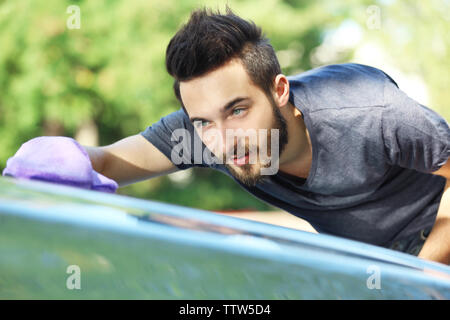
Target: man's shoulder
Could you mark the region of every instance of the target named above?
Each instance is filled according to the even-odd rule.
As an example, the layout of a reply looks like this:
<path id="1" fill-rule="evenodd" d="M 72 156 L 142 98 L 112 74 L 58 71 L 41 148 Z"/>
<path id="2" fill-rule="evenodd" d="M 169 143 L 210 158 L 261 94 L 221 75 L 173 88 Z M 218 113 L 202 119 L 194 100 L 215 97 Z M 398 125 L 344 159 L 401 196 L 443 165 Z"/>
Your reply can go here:
<path id="1" fill-rule="evenodd" d="M 308 108 L 310 112 L 326 109 L 361 108 L 365 108 L 375 106 L 382 106 L 384 103 L 384 89 L 386 81 L 396 83 L 386 73 L 381 70 L 371 66 L 354 63 L 346 63 L 342 64 L 335 64 L 318 67 L 302 73 L 288 77 L 291 89 L 292 99 Z"/>
<path id="2" fill-rule="evenodd" d="M 368 66 L 357 64 L 350 63 L 344 64 L 330 65 L 314 69 L 290 79 L 292 98 L 291 102 L 304 113 L 306 122 L 311 135 L 316 139 L 317 143 L 328 150 L 330 154 L 341 154 L 343 150 L 362 150 L 362 155 L 367 148 L 382 153 L 381 122 L 383 111 L 386 107 L 384 97 L 384 90 L 386 81 L 390 81 L 389 77 L 381 70 Z"/>
<path id="3" fill-rule="evenodd" d="M 355 63 L 343 63 L 339 64 L 333 64 L 317 67 L 295 75 L 288 76 L 288 79 L 294 81 L 300 81 L 313 83 L 323 81 L 336 81 L 340 80 L 353 81 L 385 81 L 386 77 L 388 77 L 385 72 L 375 67 L 367 65 Z"/>
<path id="4" fill-rule="evenodd" d="M 185 127 L 190 124 L 190 121 L 187 115 L 181 107 L 180 109 L 179 109 L 168 114 L 161 118 L 162 119 L 159 120 L 164 122 L 170 127 L 176 128 L 181 127 Z"/>

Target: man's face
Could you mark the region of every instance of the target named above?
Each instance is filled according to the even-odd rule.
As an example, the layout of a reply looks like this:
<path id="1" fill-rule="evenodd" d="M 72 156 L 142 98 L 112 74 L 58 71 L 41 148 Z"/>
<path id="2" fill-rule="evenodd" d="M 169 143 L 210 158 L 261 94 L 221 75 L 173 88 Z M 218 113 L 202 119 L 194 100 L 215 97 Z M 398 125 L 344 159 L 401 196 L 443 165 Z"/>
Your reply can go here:
<path id="1" fill-rule="evenodd" d="M 271 166 L 273 160 L 278 158 L 287 142 L 287 130 L 285 121 L 271 95 L 267 95 L 251 81 L 240 60 L 234 59 L 221 67 L 203 76 L 180 83 L 180 92 L 182 100 L 190 119 L 203 142 L 206 146 L 217 158 L 222 160 L 233 176 L 245 184 L 254 185 L 262 178 L 261 169 Z M 275 141 L 274 148 L 278 145 L 276 158 L 272 151 L 272 145 Z M 276 134 L 272 135 L 272 129 L 278 130 L 278 139 L 275 140 Z"/>

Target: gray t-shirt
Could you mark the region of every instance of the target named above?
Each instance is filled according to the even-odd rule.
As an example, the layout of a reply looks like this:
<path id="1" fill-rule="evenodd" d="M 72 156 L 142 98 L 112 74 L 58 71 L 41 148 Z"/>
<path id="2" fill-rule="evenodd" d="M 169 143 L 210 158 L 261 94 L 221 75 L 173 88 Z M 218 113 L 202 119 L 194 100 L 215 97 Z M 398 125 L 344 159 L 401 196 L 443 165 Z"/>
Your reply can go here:
<path id="1" fill-rule="evenodd" d="M 450 130 L 447 122 L 435 112 L 408 97 L 387 74 L 378 69 L 364 65 L 348 63 L 320 67 L 288 78 L 290 85 L 290 102 L 302 112 L 311 140 L 313 153 L 311 170 L 306 180 L 279 172 L 275 175 L 265 177 L 264 181 L 253 187 L 249 187 L 236 180 L 243 188 L 262 200 L 308 221 L 318 232 L 335 235 L 389 248 L 396 241 L 407 238 L 425 228 L 431 228 L 434 223 L 445 184 L 445 178 L 429 173 L 440 168 L 450 156 Z M 173 148 L 180 140 L 172 141 L 171 136 L 175 129 L 184 128 L 192 134 L 192 149 L 198 136 L 184 111 L 181 109 L 168 115 L 140 133 L 170 159 Z M 194 163 L 193 153 L 183 154 L 185 163 L 177 164 L 178 169 L 185 169 L 195 166 L 217 169 L 231 176 L 225 166 L 213 163 L 208 159 L 202 163 Z"/>

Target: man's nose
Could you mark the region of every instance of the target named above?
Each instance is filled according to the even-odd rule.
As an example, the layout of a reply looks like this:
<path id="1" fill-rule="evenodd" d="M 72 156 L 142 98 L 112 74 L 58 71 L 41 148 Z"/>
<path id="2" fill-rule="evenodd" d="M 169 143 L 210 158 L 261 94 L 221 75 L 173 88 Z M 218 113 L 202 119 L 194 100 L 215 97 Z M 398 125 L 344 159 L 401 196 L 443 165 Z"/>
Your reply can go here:
<path id="1" fill-rule="evenodd" d="M 235 139 L 236 139 L 234 136 L 233 129 L 229 128 L 221 128 L 220 133 L 222 152 L 223 155 L 227 155 L 227 153 L 231 153 L 234 152 Z"/>
<path id="2" fill-rule="evenodd" d="M 213 129 L 209 130 L 206 132 L 202 133 L 203 142 L 204 142 L 206 146 L 218 156 L 219 156 L 219 153 L 225 154 L 227 152 L 226 139 L 226 132 L 227 128 L 219 126 L 217 126 Z"/>
<path id="3" fill-rule="evenodd" d="M 249 144 L 250 139 L 245 132 L 241 132 L 237 129 L 228 128 L 224 131 L 222 131 L 222 151 L 224 155 L 228 154 L 233 155 L 236 153 L 241 154 Z"/>
<path id="4" fill-rule="evenodd" d="M 223 156 L 225 156 L 229 153 L 233 153 L 235 146 L 239 140 L 237 136 L 236 137 L 236 132 L 233 128 L 221 126 L 217 126 L 214 139 L 214 148 L 215 152 L 219 153 Z"/>

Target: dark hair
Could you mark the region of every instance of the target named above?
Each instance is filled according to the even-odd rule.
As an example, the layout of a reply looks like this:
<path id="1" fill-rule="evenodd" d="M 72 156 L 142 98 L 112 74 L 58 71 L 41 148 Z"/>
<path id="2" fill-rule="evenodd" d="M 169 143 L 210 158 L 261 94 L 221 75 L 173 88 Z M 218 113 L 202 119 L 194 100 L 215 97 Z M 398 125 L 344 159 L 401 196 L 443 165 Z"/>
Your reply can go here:
<path id="1" fill-rule="evenodd" d="M 281 69 L 273 48 L 266 37 L 262 34 L 261 29 L 252 22 L 247 21 L 237 16 L 227 6 L 226 14 L 216 13 L 208 9 L 201 9 L 192 12 L 189 20 L 175 35 L 169 43 L 166 52 L 166 66 L 168 73 L 174 77 L 174 90 L 177 98 L 184 108 L 179 89 L 179 81 L 186 81 L 202 75 L 219 67 L 234 58 L 240 58 L 251 80 L 268 95 L 273 87 L 273 81 L 277 74 L 281 73 Z"/>

